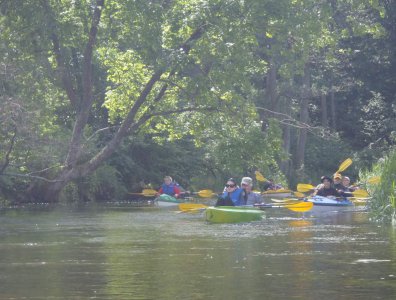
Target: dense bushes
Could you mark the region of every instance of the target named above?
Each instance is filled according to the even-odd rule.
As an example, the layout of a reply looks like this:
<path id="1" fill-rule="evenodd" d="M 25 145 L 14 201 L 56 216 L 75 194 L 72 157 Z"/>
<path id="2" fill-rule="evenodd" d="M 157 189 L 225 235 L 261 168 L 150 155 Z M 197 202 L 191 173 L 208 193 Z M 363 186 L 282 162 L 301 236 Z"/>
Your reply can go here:
<path id="1" fill-rule="evenodd" d="M 381 180 L 379 184 L 366 184 L 365 186 L 372 196 L 372 200 L 369 202 L 369 206 L 372 217 L 376 220 L 388 222 L 392 220 L 396 221 L 396 155 L 396 149 L 392 149 L 386 158 L 382 159 L 376 164 L 374 166 L 372 172 L 362 172 L 362 182 L 369 182 L 369 179 L 375 176 L 380 176 Z"/>

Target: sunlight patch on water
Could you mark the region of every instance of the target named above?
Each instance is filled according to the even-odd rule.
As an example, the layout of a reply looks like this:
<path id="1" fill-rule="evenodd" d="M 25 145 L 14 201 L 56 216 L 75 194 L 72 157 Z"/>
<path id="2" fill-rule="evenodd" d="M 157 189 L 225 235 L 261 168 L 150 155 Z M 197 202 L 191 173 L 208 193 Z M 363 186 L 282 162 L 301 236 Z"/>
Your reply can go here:
<path id="1" fill-rule="evenodd" d="M 359 259 L 355 261 L 351 264 L 364 263 L 364 264 L 371 263 L 388 262 L 389 262 L 392 260 L 380 259 Z"/>

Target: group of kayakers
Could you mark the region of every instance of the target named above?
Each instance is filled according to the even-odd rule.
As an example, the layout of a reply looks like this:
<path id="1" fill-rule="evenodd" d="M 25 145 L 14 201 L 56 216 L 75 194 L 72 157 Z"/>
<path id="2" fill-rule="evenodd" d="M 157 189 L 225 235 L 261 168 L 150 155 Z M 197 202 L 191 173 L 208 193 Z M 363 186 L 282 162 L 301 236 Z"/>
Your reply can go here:
<path id="1" fill-rule="evenodd" d="M 328 176 L 321 176 L 321 184 L 318 185 L 313 192 L 314 197 L 316 195 L 326 197 L 332 196 L 335 197 L 350 197 L 352 192 L 357 188 L 350 185 L 350 178 L 346 176 L 342 176 L 340 173 L 336 173 L 333 175 L 333 179 Z"/>
<path id="2" fill-rule="evenodd" d="M 225 188 L 222 194 L 218 196 L 218 199 L 215 206 L 234 206 L 251 205 L 258 204 L 263 202 L 263 198 L 259 193 L 253 192 L 253 182 L 252 178 L 248 177 L 243 177 L 241 181 L 241 186 L 239 187 L 235 179 L 232 178 L 228 179 L 225 185 Z"/>
<path id="3" fill-rule="evenodd" d="M 217 201 L 216 206 L 231 206 L 252 205 L 263 202 L 263 199 L 260 193 L 253 192 L 253 182 L 252 178 L 248 177 L 243 177 L 239 186 L 236 180 L 232 178 L 228 179 L 225 185 L 223 193 L 219 195 Z M 176 198 L 180 197 L 184 194 L 189 194 L 189 191 L 182 191 L 180 187 L 177 183 L 173 181 L 171 176 L 165 176 L 164 181 L 158 191 L 157 195 L 166 194 Z"/>
<path id="4" fill-rule="evenodd" d="M 264 202 L 263 198 L 261 194 L 253 191 L 253 181 L 251 177 L 243 177 L 239 186 L 237 182 L 234 178 L 229 178 L 226 182 L 223 192 L 219 195 L 215 206 L 238 206 L 259 204 Z M 312 194 L 325 197 L 350 197 L 356 188 L 350 185 L 350 178 L 346 176 L 343 176 L 339 173 L 335 173 L 332 178 L 328 176 L 322 176 L 320 180 L 321 182 L 314 190 Z M 189 194 L 189 191 L 182 191 L 179 185 L 175 182 L 174 182 L 170 176 L 165 176 L 163 183 L 158 191 L 158 195 L 165 194 L 178 198 L 184 194 Z M 276 190 L 277 186 L 273 186 L 272 189 Z"/>

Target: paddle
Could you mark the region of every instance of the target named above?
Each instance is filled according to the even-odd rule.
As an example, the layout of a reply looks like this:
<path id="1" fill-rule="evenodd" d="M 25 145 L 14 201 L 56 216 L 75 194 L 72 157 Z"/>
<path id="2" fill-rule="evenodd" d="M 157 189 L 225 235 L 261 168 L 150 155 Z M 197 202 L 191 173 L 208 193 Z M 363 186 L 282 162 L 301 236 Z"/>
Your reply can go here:
<path id="1" fill-rule="evenodd" d="M 340 173 L 347 169 L 352 163 L 352 159 L 351 158 L 347 158 L 346 160 L 341 163 L 337 171 L 336 172 L 336 173 Z"/>
<path id="2" fill-rule="evenodd" d="M 374 176 L 367 179 L 367 181 L 368 184 L 376 184 L 380 183 L 381 179 L 381 177 L 379 176 Z"/>
<path id="3" fill-rule="evenodd" d="M 301 202 L 301 199 L 297 198 L 289 198 L 277 199 L 271 198 L 271 202 L 272 201 L 276 203 L 289 203 L 299 201 Z"/>
<path id="4" fill-rule="evenodd" d="M 286 208 L 292 210 L 292 211 L 301 212 L 307 211 L 311 209 L 313 205 L 314 204 L 310 202 L 306 202 L 300 201 L 302 202 L 292 203 L 285 203 L 283 204 L 279 203 L 276 205 L 270 205 L 266 204 L 262 205 L 255 205 L 252 207 L 263 208 Z M 184 213 L 190 212 L 194 212 L 201 211 L 206 208 L 209 207 L 203 204 L 193 203 L 180 203 L 179 206 L 180 212 L 178 213 L 186 212 Z"/>
<path id="5" fill-rule="evenodd" d="M 255 176 L 257 181 L 263 182 L 268 181 L 259 171 L 255 171 Z"/>
<path id="6" fill-rule="evenodd" d="M 263 206 L 258 205 L 258 207 L 261 209 L 272 208 L 286 208 L 293 211 L 298 212 L 305 212 L 311 210 L 313 206 L 313 203 L 311 202 L 307 202 L 301 201 L 303 202 L 293 203 L 286 203 L 283 205 L 279 203 L 276 205 L 261 205 Z"/>
<path id="7" fill-rule="evenodd" d="M 143 189 L 142 192 L 138 193 L 128 193 L 131 194 L 142 195 L 147 197 L 151 197 L 156 195 L 158 192 L 156 190 L 152 189 Z"/>
<path id="8" fill-rule="evenodd" d="M 188 211 L 201 209 L 209 207 L 207 205 L 196 203 L 180 203 L 178 206 L 180 211 Z"/>
<path id="9" fill-rule="evenodd" d="M 315 189 L 316 188 L 312 185 L 310 184 L 306 184 L 301 183 L 297 184 L 297 191 L 300 192 L 304 193 L 305 192 L 309 192 Z"/>
<path id="10" fill-rule="evenodd" d="M 304 198 L 305 196 L 303 193 L 299 192 L 293 192 L 294 196 L 298 197 L 299 198 Z"/>
<path id="11" fill-rule="evenodd" d="M 375 185 L 376 184 L 380 183 L 381 179 L 381 177 L 379 176 L 374 176 L 369 178 L 364 182 L 363 183 Z M 362 183 L 362 182 L 359 182 L 354 185 L 361 185 Z"/>
<path id="12" fill-rule="evenodd" d="M 364 198 L 369 197 L 369 193 L 365 190 L 359 189 L 360 190 L 356 190 L 352 192 L 347 192 L 350 193 L 355 197 L 360 198 Z"/>
<path id="13" fill-rule="evenodd" d="M 210 198 L 214 195 L 215 195 L 217 194 L 213 192 L 213 191 L 209 189 L 204 189 L 206 190 L 201 190 L 197 192 L 192 193 L 192 194 L 196 194 L 201 197 L 204 198 Z"/>
<path id="14" fill-rule="evenodd" d="M 360 189 L 352 192 L 345 192 L 354 196 L 355 197 L 364 198 L 369 196 L 368 192 L 365 190 Z M 297 190 L 300 192 L 308 192 L 316 188 L 312 185 L 308 184 L 298 184 L 297 186 Z"/>

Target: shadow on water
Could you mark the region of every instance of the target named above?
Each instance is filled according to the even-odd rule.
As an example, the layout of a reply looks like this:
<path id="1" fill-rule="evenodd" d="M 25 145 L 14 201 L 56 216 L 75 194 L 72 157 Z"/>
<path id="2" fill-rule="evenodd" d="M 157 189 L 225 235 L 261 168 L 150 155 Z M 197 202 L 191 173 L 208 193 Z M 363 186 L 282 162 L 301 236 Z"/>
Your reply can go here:
<path id="1" fill-rule="evenodd" d="M 346 211 L 314 216 L 302 216 L 286 211 L 269 211 L 262 221 L 243 224 L 208 224 L 204 222 L 201 214 L 178 214 L 170 209 L 146 208 L 99 208 L 70 209 L 65 207 L 46 211 L 11 210 L 0 213 L 0 299 L 224 299 L 393 299 L 396 291 L 395 234 L 392 228 L 368 222 L 367 213 L 359 211 Z"/>

